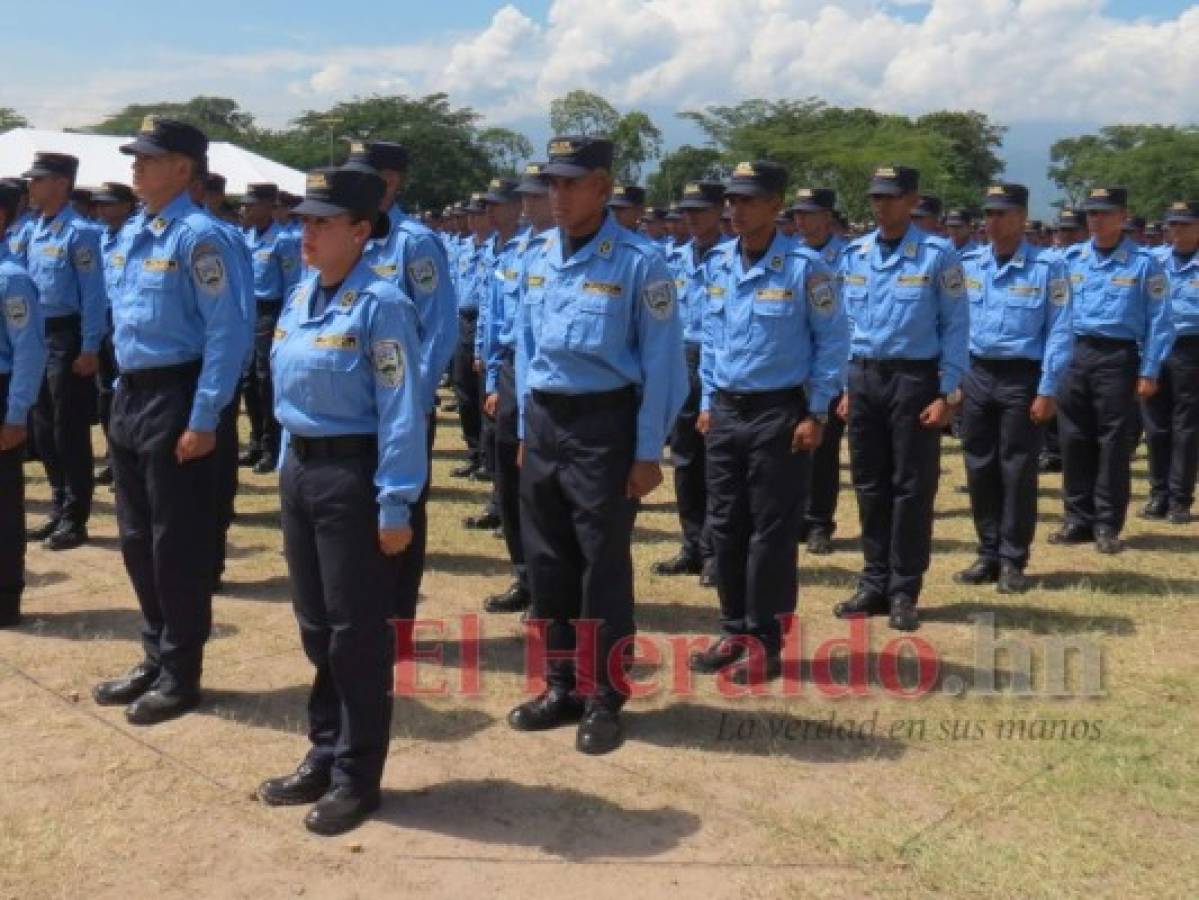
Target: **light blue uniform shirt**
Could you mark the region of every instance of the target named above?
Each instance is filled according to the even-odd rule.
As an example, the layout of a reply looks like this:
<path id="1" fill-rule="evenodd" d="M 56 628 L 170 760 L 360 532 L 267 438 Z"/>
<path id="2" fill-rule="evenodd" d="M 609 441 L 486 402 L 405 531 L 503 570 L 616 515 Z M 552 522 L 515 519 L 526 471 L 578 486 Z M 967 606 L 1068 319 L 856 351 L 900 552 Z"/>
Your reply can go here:
<path id="1" fill-rule="evenodd" d="M 23 264 L 37 287 L 43 320 L 72 315 L 81 316 L 81 350 L 85 353 L 96 353 L 107 330 L 107 304 L 100 250 L 99 232 L 93 223 L 79 215 L 68 204 L 52 219 L 38 218 L 27 227 Z"/>
<path id="2" fill-rule="evenodd" d="M 419 358 L 418 319 L 414 305 L 392 282 L 377 277 L 363 258 L 322 308 L 313 307 L 321 295 L 318 272 L 309 276 L 293 291 L 278 321 L 271 352 L 276 417 L 287 434 L 310 438 L 362 435 L 378 437 L 378 463 L 375 476 L 380 528 L 407 527 L 410 507 L 417 502 L 428 475 L 426 451 L 426 423 L 421 384 L 415 364 Z"/>
<path id="3" fill-rule="evenodd" d="M 1009 261 L 1000 267 L 990 246 L 977 248 L 961 257 L 969 303 L 970 353 L 986 359 L 1030 359 L 1042 362 L 1041 377 L 1037 393 L 1042 396 L 1054 396 L 1059 378 L 1069 361 L 1073 339 L 1069 282 L 1065 266 L 1057 255 L 1023 241 Z"/>
<path id="4" fill-rule="evenodd" d="M 1067 255 L 1073 300 L 1073 328 L 1076 336 L 1088 335 L 1138 342 L 1141 358 L 1140 377 L 1157 378 L 1163 361 L 1172 346 L 1174 335 L 1167 278 L 1160 265 L 1150 252 L 1125 236 L 1106 257 L 1097 252 L 1092 240 L 1071 248 Z"/>
<path id="5" fill-rule="evenodd" d="M 1171 313 L 1176 337 L 1199 335 L 1199 252 L 1193 253 L 1181 263 L 1170 246 L 1155 248 L 1154 255 L 1161 265 L 1167 277 L 1169 284 Z"/>
<path id="6" fill-rule="evenodd" d="M 704 315 L 708 299 L 708 262 L 722 254 L 730 240 L 719 235 L 715 244 L 697 257 L 697 243 L 693 240 L 676 249 L 669 262 L 674 276 L 683 327 L 683 339 L 685 343 L 698 344 L 703 342 Z"/>
<path id="7" fill-rule="evenodd" d="M 297 282 L 300 272 L 298 244 L 292 235 L 287 234 L 280 225 L 273 221 L 261 234 L 255 227 L 244 228 L 242 232 L 244 241 L 250 252 L 252 262 L 254 295 L 257 301 L 281 301 Z"/>
<path id="8" fill-rule="evenodd" d="M 250 333 L 233 271 L 237 265 L 221 232 L 215 228 L 210 217 L 183 192 L 154 216 L 141 211 L 128 222 L 124 267 L 112 300 L 115 353 L 120 370 L 133 372 L 200 361 L 202 365 L 188 428 L 198 431 L 215 431 L 220 413 L 229 404 L 241 372 Z"/>
<path id="9" fill-rule="evenodd" d="M 709 410 L 713 393 L 718 389 L 739 393 L 753 393 L 805 387 L 810 410 L 824 412 L 840 391 L 845 375 L 848 352 L 848 322 L 831 272 L 817 254 L 777 231 L 765 255 L 747 269 L 739 240 L 727 242 L 707 264 L 709 282 L 700 370 L 702 385 L 701 410 Z"/>
<path id="10" fill-rule="evenodd" d="M 842 287 L 844 303 L 851 322 L 851 355 L 880 360 L 936 360 L 940 371 L 940 391 L 948 395 L 958 388 L 966 367 L 969 323 L 962 271 L 956 254 L 945 239 L 930 235 L 911 224 L 894 252 L 885 259 L 878 244 L 879 234 L 877 230 L 850 243 L 842 258 Z"/>
<path id="11" fill-rule="evenodd" d="M 640 395 L 634 457 L 641 461 L 657 461 L 689 389 L 674 284 L 661 253 L 651 250 L 642 239 L 622 228 L 607 212 L 599 231 L 589 243 L 564 260 L 562 234 L 549 234 L 541 252 L 525 268 L 517 346 L 517 363 L 523 392 L 518 397 L 522 418 L 527 391 L 567 394 L 601 393 L 635 385 Z"/>
<path id="12" fill-rule="evenodd" d="M 4 424 L 25 427 L 30 409 L 38 396 L 45 369 L 47 353 L 44 343 L 44 328 L 35 285 L 16 257 L 4 246 L 0 244 L 0 301 L 3 305 L 4 326 L 0 331 L 0 373 L 10 375 Z"/>
<path id="13" fill-rule="evenodd" d="M 493 236 L 488 236 L 483 242 L 477 242 L 472 238 L 467 239 L 459 253 L 457 286 L 458 294 L 458 311 L 463 312 L 478 312 L 481 304 L 484 288 L 489 285 L 491 272 Z"/>
<path id="14" fill-rule="evenodd" d="M 515 326 L 526 257 L 530 251 L 530 245 L 539 243 L 539 236 L 532 234 L 531 229 L 525 229 L 514 235 L 497 253 L 492 281 L 487 294 L 486 303 L 480 314 L 476 337 L 476 357 L 484 363 L 485 393 L 490 394 L 496 391 L 505 351 L 514 352 L 516 339 Z"/>

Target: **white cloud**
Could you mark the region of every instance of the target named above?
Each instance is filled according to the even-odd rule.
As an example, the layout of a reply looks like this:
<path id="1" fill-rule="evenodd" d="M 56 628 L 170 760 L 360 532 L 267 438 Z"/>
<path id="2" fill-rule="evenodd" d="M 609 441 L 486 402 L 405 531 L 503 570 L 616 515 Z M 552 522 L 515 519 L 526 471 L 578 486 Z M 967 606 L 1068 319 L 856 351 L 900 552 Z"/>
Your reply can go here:
<path id="1" fill-rule="evenodd" d="M 682 109 L 752 97 L 821 96 L 832 102 L 910 113 L 940 108 L 976 107 L 999 121 L 1191 121 L 1199 119 L 1199 54 L 1199 6 L 1162 21 L 1124 21 L 1107 14 L 1101 0 L 644 0 L 556 0 L 541 22 L 506 4 L 484 28 L 431 43 L 376 47 L 331 46 L 318 54 L 279 50 L 242 55 L 208 56 L 170 54 L 170 65 L 155 70 L 153 96 L 147 96 L 145 59 L 132 61 L 128 70 L 91 71 L 83 86 L 9 78 L 5 93 L 43 126 L 78 125 L 131 101 L 218 93 L 236 97 L 265 123 L 279 125 L 302 110 L 377 91 L 448 92 L 456 104 L 475 106 L 493 123 L 544 117 L 550 99 L 578 86 L 595 90 L 618 104 Z"/>

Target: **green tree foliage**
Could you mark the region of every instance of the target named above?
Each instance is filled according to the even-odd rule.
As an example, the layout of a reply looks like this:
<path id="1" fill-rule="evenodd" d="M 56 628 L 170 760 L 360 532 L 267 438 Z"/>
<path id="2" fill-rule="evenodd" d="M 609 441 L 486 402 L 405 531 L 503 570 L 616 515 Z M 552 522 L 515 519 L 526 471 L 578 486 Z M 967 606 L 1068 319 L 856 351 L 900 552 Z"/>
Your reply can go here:
<path id="1" fill-rule="evenodd" d="M 479 132 L 478 140 L 485 153 L 492 168 L 497 174 L 510 175 L 518 174 L 521 163 L 532 158 L 534 152 L 532 144 L 524 135 L 506 128 L 498 127 L 490 127 Z"/>
<path id="2" fill-rule="evenodd" d="M 20 114 L 13 109 L 8 107 L 0 107 L 0 132 L 4 132 L 16 128 L 28 127 L 28 122 L 25 117 Z"/>
<path id="3" fill-rule="evenodd" d="M 1151 218 L 1158 217 L 1173 200 L 1199 196 L 1199 126 L 1128 125 L 1103 127 L 1098 133 L 1056 141 L 1051 148 L 1049 175 L 1073 205 L 1080 204 L 1091 186 L 1116 185 L 1128 187 L 1131 212 Z"/>
<path id="4" fill-rule="evenodd" d="M 726 167 L 722 167 L 721 153 L 714 148 L 685 145 L 662 156 L 658 169 L 647 178 L 647 201 L 654 206 L 664 206 L 679 198 L 686 183 L 706 179 L 723 179 L 727 174 Z"/>
<path id="5" fill-rule="evenodd" d="M 608 135 L 615 145 L 614 175 L 619 182 L 636 183 L 646 162 L 660 158 L 662 150 L 662 134 L 647 114 L 636 109 L 622 114 L 602 96 L 583 90 L 574 90 L 550 103 L 550 127 L 553 134 L 594 135 Z"/>
<path id="6" fill-rule="evenodd" d="M 145 104 L 132 104 L 97 124 L 79 129 L 83 132 L 113 135 L 136 135 L 146 115 L 155 115 L 187 122 L 203 130 L 211 140 L 238 142 L 244 143 L 254 135 L 253 117 L 240 109 L 237 102 L 231 99 L 199 96 L 182 103 L 165 102 Z"/>

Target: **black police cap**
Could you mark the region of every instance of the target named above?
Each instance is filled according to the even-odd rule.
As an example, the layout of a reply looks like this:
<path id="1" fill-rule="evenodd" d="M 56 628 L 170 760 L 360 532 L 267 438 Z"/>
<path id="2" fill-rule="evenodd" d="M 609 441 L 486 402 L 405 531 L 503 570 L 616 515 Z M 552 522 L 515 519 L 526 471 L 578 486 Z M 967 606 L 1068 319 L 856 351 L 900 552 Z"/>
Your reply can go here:
<path id="1" fill-rule="evenodd" d="M 0 184 L 16 189 L 22 197 L 28 194 L 28 183 L 26 179 L 22 177 L 7 177 L 0 180 Z"/>
<path id="2" fill-rule="evenodd" d="M 609 208 L 634 208 L 644 206 L 646 198 L 646 189 L 636 185 L 616 185 L 608 204 Z"/>
<path id="3" fill-rule="evenodd" d="M 132 190 L 128 185 L 117 182 L 104 182 L 101 188 L 93 197 L 93 201 L 97 204 L 108 204 L 127 203 L 134 204 L 135 196 Z"/>
<path id="4" fill-rule="evenodd" d="M 667 210 L 657 207 L 647 207 L 644 211 L 643 216 L 643 220 L 666 221 Z"/>
<path id="5" fill-rule="evenodd" d="M 273 183 L 255 183 L 253 184 L 248 184 L 243 198 L 245 202 L 256 203 L 268 203 L 273 205 L 279 200 L 279 189 L 277 185 Z"/>
<path id="6" fill-rule="evenodd" d="M 716 181 L 699 181 L 686 184 L 684 188 L 682 198 L 678 205 L 681 211 L 710 209 L 722 207 L 724 202 L 725 188 L 722 182 Z"/>
<path id="7" fill-rule="evenodd" d="M 278 196 L 277 206 L 293 210 L 301 203 L 303 198 L 286 191 L 280 190 Z"/>
<path id="8" fill-rule="evenodd" d="M 517 191 L 518 183 L 515 179 L 503 178 L 495 178 L 490 181 L 487 192 L 483 195 L 483 203 L 502 205 L 520 201 Z"/>
<path id="9" fill-rule="evenodd" d="M 914 216 L 924 217 L 939 218 L 943 210 L 943 202 L 937 195 L 925 194 L 920 196 L 920 201 L 914 212 Z"/>
<path id="10" fill-rule="evenodd" d="M 611 171 L 614 152 L 613 142 L 605 136 L 564 135 L 553 137 L 548 144 L 548 162 L 543 173 L 547 177 L 579 178 L 595 170 Z"/>
<path id="11" fill-rule="evenodd" d="M 226 178 L 222 175 L 214 173 L 209 173 L 205 178 L 205 190 L 210 192 L 223 193 L 226 191 L 227 182 Z"/>
<path id="12" fill-rule="evenodd" d="M 974 219 L 974 214 L 971 210 L 959 207 L 952 207 L 946 213 L 945 220 L 945 224 L 951 226 L 968 226 L 972 224 Z"/>
<path id="13" fill-rule="evenodd" d="M 1147 224 L 1146 218 L 1141 216 L 1134 216 L 1127 220 L 1122 227 L 1122 230 L 1126 232 L 1133 232 L 1139 230 L 1143 230 Z"/>
<path id="14" fill-rule="evenodd" d="M 1044 230 L 1044 226 L 1042 220 L 1031 219 L 1026 222 L 1024 230 L 1026 234 L 1039 234 Z"/>
<path id="15" fill-rule="evenodd" d="M 1199 222 L 1199 200 L 1180 200 L 1172 203 L 1166 213 L 1165 219 L 1166 223 L 1186 223 Z"/>
<path id="16" fill-rule="evenodd" d="M 372 238 L 383 238 L 390 232 L 389 216 L 379 214 L 379 207 L 386 189 L 384 181 L 378 173 L 354 166 L 343 166 L 336 168 L 320 168 L 308 173 L 304 198 L 294 210 L 296 215 L 326 218 L 347 213 L 357 217 L 370 219 L 373 223 Z"/>
<path id="17" fill-rule="evenodd" d="M 673 222 L 682 221 L 682 216 L 679 204 L 675 203 L 672 203 L 666 212 L 664 220 Z"/>
<path id="18" fill-rule="evenodd" d="M 988 187 L 984 200 L 983 210 L 1027 209 L 1029 196 L 1028 188 L 1024 185 L 1013 183 L 997 183 Z"/>
<path id="19" fill-rule="evenodd" d="M 1127 208 L 1128 194 L 1127 189 L 1122 187 L 1101 187 L 1093 187 L 1088 193 L 1083 208 L 1085 212 L 1095 212 L 1121 210 Z"/>
<path id="20" fill-rule="evenodd" d="M 21 176 L 25 178 L 38 178 L 52 176 L 61 176 L 73 180 L 77 174 L 79 163 L 78 157 L 67 154 L 51 152 L 36 152 L 32 167 Z"/>
<path id="21" fill-rule="evenodd" d="M 726 185 L 725 191 L 726 195 L 755 196 L 781 196 L 785 194 L 788 177 L 788 172 L 784 166 L 776 162 L 768 160 L 760 160 L 751 162 L 740 162 L 734 169 Z"/>
<path id="22" fill-rule="evenodd" d="M 88 188 L 75 188 L 70 193 L 70 201 L 74 203 L 80 203 L 89 204 L 93 202 L 93 191 Z"/>
<path id="23" fill-rule="evenodd" d="M 352 141 L 348 162 L 364 164 L 380 171 L 389 171 L 404 172 L 408 170 L 410 156 L 407 147 L 400 143 L 384 141 Z"/>
<path id="24" fill-rule="evenodd" d="M 898 196 L 917 192 L 919 188 L 919 173 L 917 169 L 911 167 L 899 165 L 889 165 L 876 168 L 872 175 L 871 181 L 867 193 L 874 196 Z"/>
<path id="25" fill-rule="evenodd" d="M 516 194 L 543 195 L 548 194 L 548 186 L 542 176 L 546 164 L 542 162 L 528 162 L 525 167 L 519 183 L 516 188 Z"/>
<path id="26" fill-rule="evenodd" d="M 19 186 L 14 183 L 16 179 L 4 179 L 0 181 L 0 207 L 6 211 L 11 215 L 19 205 L 23 194 Z"/>
<path id="27" fill-rule="evenodd" d="M 1063 208 L 1059 215 L 1057 225 L 1058 229 L 1063 230 L 1080 230 L 1086 228 L 1085 216 L 1077 210 L 1072 208 Z"/>
<path id="28" fill-rule="evenodd" d="M 463 207 L 467 215 L 478 215 L 486 212 L 485 197 L 485 192 L 473 192 Z"/>
<path id="29" fill-rule="evenodd" d="M 789 209 L 791 213 L 832 211 L 836 203 L 836 191 L 829 188 L 822 188 L 800 187 L 795 194 L 795 201 Z"/>
<path id="30" fill-rule="evenodd" d="M 200 164 L 205 164 L 208 145 L 208 138 L 201 130 L 185 122 L 150 115 L 144 118 L 137 139 L 120 147 L 120 151 L 127 155 L 161 156 L 170 153 L 177 153 L 190 158 Z"/>

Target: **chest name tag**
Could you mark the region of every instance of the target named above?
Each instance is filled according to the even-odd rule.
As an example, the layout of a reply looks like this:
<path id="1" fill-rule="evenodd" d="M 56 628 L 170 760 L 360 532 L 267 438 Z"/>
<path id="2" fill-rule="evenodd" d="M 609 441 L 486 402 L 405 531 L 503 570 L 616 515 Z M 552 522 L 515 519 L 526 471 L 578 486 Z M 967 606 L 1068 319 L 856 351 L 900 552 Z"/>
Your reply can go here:
<path id="1" fill-rule="evenodd" d="M 622 293 L 622 288 L 621 284 L 612 282 L 588 281 L 584 283 L 582 288 L 585 293 L 590 293 L 599 294 L 610 297 L 619 297 Z"/>
<path id="2" fill-rule="evenodd" d="M 174 271 L 178 269 L 178 261 L 168 258 L 149 258 L 143 261 L 142 267 L 144 271 L 158 273 Z"/>
<path id="3" fill-rule="evenodd" d="M 381 264 L 372 267 L 372 271 L 378 276 L 384 278 L 389 278 L 393 277 L 397 274 L 398 268 L 396 264 Z"/>
<path id="4" fill-rule="evenodd" d="M 924 287 L 930 283 L 930 276 L 923 274 L 917 275 L 900 275 L 897 279 L 898 286 L 905 287 Z"/>
<path id="5" fill-rule="evenodd" d="M 42 254 L 47 257 L 54 258 L 62 258 L 66 255 L 63 247 L 53 244 L 48 244 L 43 246 L 42 250 Z"/>
<path id="6" fill-rule="evenodd" d="M 530 275 L 526 277 L 526 286 L 529 288 L 539 288 L 543 286 L 545 281 L 544 276 L 534 275 Z"/>
<path id="7" fill-rule="evenodd" d="M 1008 289 L 1009 293 L 1016 296 L 1029 297 L 1038 295 L 1038 288 L 1034 285 L 1026 285 L 1019 284 L 1011 285 Z"/>
<path id="8" fill-rule="evenodd" d="M 861 275 L 850 274 L 845 276 L 845 283 L 849 285 L 858 286 L 863 286 L 867 284 L 867 280 L 865 276 Z"/>
<path id="9" fill-rule="evenodd" d="M 319 348 L 347 351 L 355 350 L 358 345 L 357 336 L 350 334 L 330 334 L 317 336 L 313 342 L 313 346 Z"/>
<path id="10" fill-rule="evenodd" d="M 780 288 L 763 288 L 756 291 L 755 295 L 757 300 L 766 301 L 790 301 L 794 300 L 794 291 L 790 289 Z"/>
<path id="11" fill-rule="evenodd" d="M 725 296 L 725 290 L 723 287 L 716 285 L 709 285 L 708 290 L 708 296 L 716 298 L 720 298 Z"/>
<path id="12" fill-rule="evenodd" d="M 966 278 L 966 285 L 968 289 L 977 291 L 982 289 L 982 284 L 979 280 L 971 278 Z"/>
<path id="13" fill-rule="evenodd" d="M 1136 279 L 1128 276 L 1114 276 L 1111 278 L 1111 282 L 1114 286 L 1127 287 L 1132 287 L 1136 285 Z"/>

